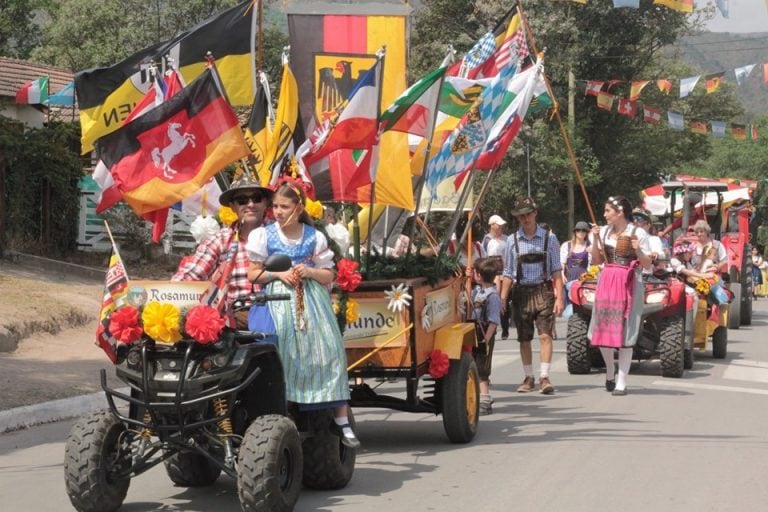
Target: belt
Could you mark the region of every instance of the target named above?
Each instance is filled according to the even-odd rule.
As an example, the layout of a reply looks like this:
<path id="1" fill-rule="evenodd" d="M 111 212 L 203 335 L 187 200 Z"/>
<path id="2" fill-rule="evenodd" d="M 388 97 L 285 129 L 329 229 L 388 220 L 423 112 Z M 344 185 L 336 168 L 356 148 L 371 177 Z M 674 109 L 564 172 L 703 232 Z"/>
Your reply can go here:
<path id="1" fill-rule="evenodd" d="M 542 286 L 552 286 L 552 282 L 550 281 L 545 281 L 540 283 L 534 284 L 518 284 L 517 287 L 522 288 L 534 288 Z"/>

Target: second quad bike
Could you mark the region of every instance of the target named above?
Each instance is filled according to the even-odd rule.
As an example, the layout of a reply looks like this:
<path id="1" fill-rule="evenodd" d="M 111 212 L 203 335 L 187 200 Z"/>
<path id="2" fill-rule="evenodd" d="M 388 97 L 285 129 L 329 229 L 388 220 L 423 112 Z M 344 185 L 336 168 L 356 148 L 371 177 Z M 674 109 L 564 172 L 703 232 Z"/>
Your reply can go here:
<path id="1" fill-rule="evenodd" d="M 681 378 L 687 366 L 686 361 L 693 361 L 693 346 L 685 336 L 686 324 L 686 314 L 685 284 L 674 276 L 664 274 L 663 278 L 650 275 L 644 277 L 645 291 L 641 330 L 633 350 L 633 357 L 640 360 L 659 357 L 662 377 Z M 598 349 L 590 346 L 587 335 L 593 309 L 597 286 L 597 279 L 575 281 L 570 290 L 569 297 L 573 304 L 573 315 L 568 319 L 567 342 L 567 366 L 570 374 L 589 374 L 592 367 L 603 366 L 602 357 Z"/>

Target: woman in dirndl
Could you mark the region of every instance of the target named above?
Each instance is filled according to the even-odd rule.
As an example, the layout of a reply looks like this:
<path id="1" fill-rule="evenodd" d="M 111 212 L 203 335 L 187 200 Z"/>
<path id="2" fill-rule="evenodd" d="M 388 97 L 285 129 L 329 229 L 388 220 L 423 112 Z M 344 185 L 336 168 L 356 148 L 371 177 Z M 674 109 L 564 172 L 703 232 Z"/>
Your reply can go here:
<path id="1" fill-rule="evenodd" d="M 639 334 L 644 297 L 644 287 L 639 268 L 651 268 L 649 234 L 632 223 L 632 206 L 624 196 L 608 197 L 604 207 L 605 227 L 592 226 L 592 264 L 601 265 L 592 317 L 589 328 L 590 344 L 599 348 L 606 365 L 606 377 L 605 388 L 615 396 L 626 396 L 626 380 L 630 369 L 633 347 Z M 617 377 L 614 365 L 614 353 L 618 349 L 619 356 Z"/>
<path id="2" fill-rule="evenodd" d="M 335 421 L 342 433 L 342 443 L 353 448 L 360 445 L 349 423 L 347 403 L 350 397 L 344 344 L 332 306 L 332 302 L 328 288 L 334 280 L 333 252 L 329 249 L 326 237 L 314 228 L 305 208 L 306 194 L 299 184 L 288 181 L 279 186 L 273 195 L 273 211 L 276 222 L 252 231 L 246 246 L 251 264 L 248 276 L 251 281 L 266 286 L 266 292 L 273 294 L 289 293 L 291 297 L 290 301 L 269 301 L 269 307 L 278 339 L 278 352 L 284 367 L 287 396 L 287 400 L 297 404 L 300 410 L 335 408 Z M 276 253 L 288 255 L 294 264 L 290 270 L 283 272 L 262 272 L 266 257 Z"/>

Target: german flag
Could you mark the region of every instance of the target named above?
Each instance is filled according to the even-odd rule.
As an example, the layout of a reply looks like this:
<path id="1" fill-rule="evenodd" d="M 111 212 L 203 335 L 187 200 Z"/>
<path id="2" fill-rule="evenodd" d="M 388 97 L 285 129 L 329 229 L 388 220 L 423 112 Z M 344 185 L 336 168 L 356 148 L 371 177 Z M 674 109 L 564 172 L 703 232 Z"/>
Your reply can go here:
<path id="1" fill-rule="evenodd" d="M 746 129 L 746 125 L 742 124 L 731 123 L 731 134 L 733 139 L 738 140 L 746 140 L 747 136 Z"/>
<path id="2" fill-rule="evenodd" d="M 255 94 L 255 70 L 251 51 L 253 10 L 251 6 L 253 0 L 249 0 L 204 21 L 192 29 L 172 39 L 147 48 L 110 67 L 89 69 L 75 74 L 75 87 L 80 111 L 82 152 L 86 153 L 92 150 L 96 139 L 117 129 L 151 86 L 148 68 L 152 62 L 160 61 L 167 55 L 171 55 L 186 82 L 191 82 L 205 70 L 207 52 L 211 52 L 214 58 L 230 103 L 239 106 L 250 106 Z"/>
<path id="3" fill-rule="evenodd" d="M 109 169 L 115 184 L 125 200 L 138 215 L 170 206 L 199 190 L 207 180 L 227 165 L 250 154 L 236 116 L 216 85 L 212 70 L 207 70 L 204 74 L 169 100 L 115 131 L 97 140 L 96 145 L 103 162 Z"/>
<path id="4" fill-rule="evenodd" d="M 360 2 L 349 4 L 322 3 L 324 14 L 318 14 L 319 10 L 313 2 L 292 2 L 287 9 L 291 56 L 290 61 L 297 80 L 301 119 L 307 134 L 345 99 L 361 75 L 376 63 L 375 53 L 386 45 L 386 56 L 382 77 L 380 107 L 382 112 L 406 89 L 407 21 L 411 8 L 405 4 Z M 380 140 L 379 172 L 376 184 L 376 202 L 412 210 L 414 206 L 410 172 L 407 134 L 391 131 L 383 133 Z M 316 185 L 316 197 L 321 200 L 332 200 L 333 192 L 330 188 Z M 319 162 L 313 170 L 313 181 L 319 173 L 327 175 L 333 170 L 318 169 L 325 166 Z M 368 194 L 361 190 L 359 200 L 368 202 Z M 350 154 L 338 159 L 346 163 L 354 160 Z"/>
<path id="5" fill-rule="evenodd" d="M 691 132 L 699 134 L 708 134 L 708 125 L 706 121 L 700 120 L 691 120 L 689 125 Z"/>

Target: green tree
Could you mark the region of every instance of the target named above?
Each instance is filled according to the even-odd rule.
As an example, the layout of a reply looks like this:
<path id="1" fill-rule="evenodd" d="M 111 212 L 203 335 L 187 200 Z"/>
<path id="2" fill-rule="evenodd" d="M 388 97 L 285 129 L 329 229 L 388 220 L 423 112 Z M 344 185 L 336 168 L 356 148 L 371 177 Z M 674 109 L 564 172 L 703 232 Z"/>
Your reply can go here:
<path id="1" fill-rule="evenodd" d="M 597 109 L 594 97 L 583 94 L 586 80 L 622 80 L 609 92 L 627 98 L 632 80 L 688 76 L 689 71 L 665 51 L 680 36 L 696 28 L 711 11 L 705 10 L 694 17 L 652 5 L 651 0 L 641 0 L 640 9 L 613 9 L 611 0 L 592 0 L 585 5 L 555 2 L 526 2 L 524 6 L 537 50 L 545 50 L 545 69 L 565 123 L 568 89 L 568 73 L 572 71 L 577 80 L 575 100 L 575 131 L 572 142 L 593 207 L 599 217 L 603 200 L 609 195 L 624 194 L 636 202 L 638 191 L 689 162 L 706 158 L 710 151 L 710 138 L 694 135 L 688 131 L 676 132 L 663 125 L 656 126 L 623 116 Z M 483 206 L 486 211 L 504 211 L 513 201 L 509 198 L 526 194 L 529 163 L 532 180 L 531 194 L 540 199 L 541 220 L 552 224 L 561 234 L 571 231 L 565 224 L 566 185 L 573 172 L 559 125 L 553 117 L 539 120 L 522 134 L 510 150 L 498 173 Z M 513 5 L 511 1 L 464 2 L 457 0 L 424 0 L 424 11 L 417 14 L 411 54 L 432 62 L 422 68 L 434 67 L 438 62 L 436 49 L 454 41 L 458 50 L 465 50 Z M 649 85 L 643 92 L 642 102 L 660 109 L 681 112 L 689 121 L 693 115 L 709 119 L 737 115 L 742 111 L 732 91 L 726 88 L 713 95 L 696 94 L 684 100 L 663 95 Z M 576 218 L 585 218 L 587 208 L 577 187 L 576 192 Z M 459 12 L 470 12 L 469 23 L 459 32 L 450 30 L 461 18 Z M 530 157 L 522 150 L 524 141 L 530 146 Z"/>
<path id="2" fill-rule="evenodd" d="M 28 58 L 32 49 L 40 44 L 41 32 L 34 22 L 35 11 L 41 4 L 41 0 L 4 0 L 0 5 L 0 55 L 23 59 Z"/>

